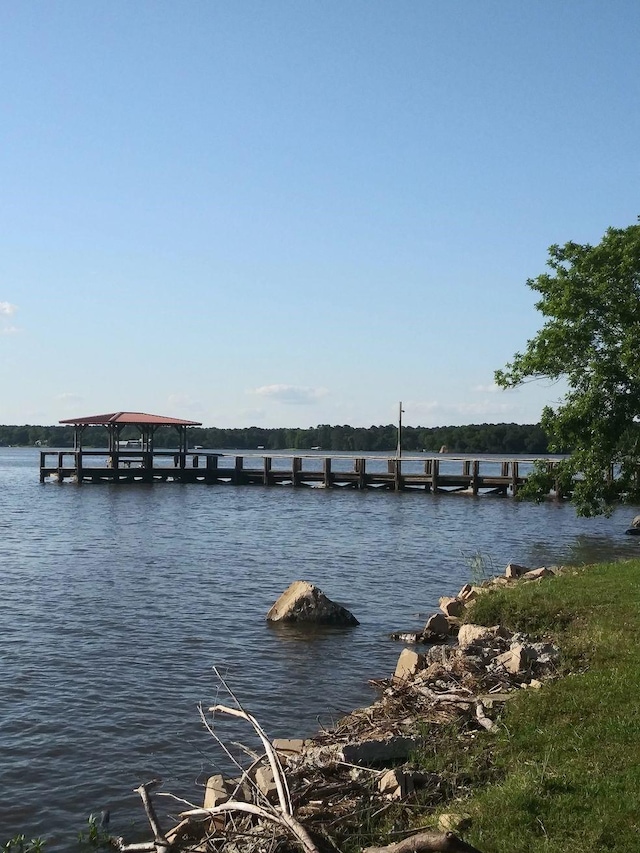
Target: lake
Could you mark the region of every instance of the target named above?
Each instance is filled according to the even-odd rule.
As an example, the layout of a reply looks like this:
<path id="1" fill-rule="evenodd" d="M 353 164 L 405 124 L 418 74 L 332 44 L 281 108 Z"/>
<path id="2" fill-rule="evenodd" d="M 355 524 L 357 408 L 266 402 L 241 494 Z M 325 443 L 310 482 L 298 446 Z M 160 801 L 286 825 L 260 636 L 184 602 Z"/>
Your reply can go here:
<path id="1" fill-rule="evenodd" d="M 39 484 L 37 449 L 0 448 L 1 690 L 0 697 L 0 845 L 18 831 L 49 839 L 47 851 L 70 850 L 90 813 L 111 810 L 111 830 L 130 839 L 147 824 L 133 787 L 160 776 L 164 789 L 201 803 L 203 783 L 226 763 L 199 719 L 198 706 L 226 700 L 212 666 L 222 670 L 245 706 L 255 714 L 271 736 L 304 736 L 376 696 L 367 680 L 391 675 L 402 646 L 389 640 L 391 631 L 421 628 L 442 595 L 455 594 L 479 562 L 495 575 L 511 560 L 533 567 L 636 556 L 640 542 L 623 534 L 635 510 L 621 508 L 610 519 L 577 519 L 571 506 L 551 502 L 538 507 L 501 497 L 339 490 L 161 484 Z M 351 609 L 362 624 L 356 628 L 309 632 L 277 629 L 265 623 L 265 613 L 282 591 L 295 579 L 311 580 L 331 598 Z M 236 723 L 219 728 L 225 738 L 250 740 Z"/>

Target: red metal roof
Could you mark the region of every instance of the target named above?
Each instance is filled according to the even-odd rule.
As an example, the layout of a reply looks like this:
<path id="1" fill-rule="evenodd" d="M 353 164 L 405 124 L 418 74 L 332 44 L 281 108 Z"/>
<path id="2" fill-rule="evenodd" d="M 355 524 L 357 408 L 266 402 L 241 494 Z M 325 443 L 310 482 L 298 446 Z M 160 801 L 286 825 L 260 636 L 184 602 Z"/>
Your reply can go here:
<path id="1" fill-rule="evenodd" d="M 172 418 L 168 417 L 137 412 L 119 412 L 107 414 L 95 415 L 58 421 L 62 424 L 81 425 L 99 425 L 120 424 L 143 425 L 189 426 L 200 426 L 201 422 Z"/>

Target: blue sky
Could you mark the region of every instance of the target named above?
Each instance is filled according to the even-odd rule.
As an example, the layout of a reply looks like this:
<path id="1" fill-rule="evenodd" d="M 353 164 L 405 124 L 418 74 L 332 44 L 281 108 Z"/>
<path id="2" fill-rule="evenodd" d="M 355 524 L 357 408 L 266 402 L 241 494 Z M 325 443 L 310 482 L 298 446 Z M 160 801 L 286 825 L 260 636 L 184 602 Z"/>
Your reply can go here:
<path id="1" fill-rule="evenodd" d="M 541 322 L 525 280 L 544 271 L 549 244 L 599 241 L 608 226 L 627 227 L 640 215 L 640 4 L 635 0 L 538 0 L 534 3 L 467 0 L 182 1 L 22 0 L 0 4 L 0 423 L 54 423 L 64 418 L 123 409 L 197 419 L 208 426 L 310 426 L 320 423 L 365 425 L 394 422 L 402 399 L 405 424 L 426 426 L 505 421 L 536 422 L 544 404 L 558 400 L 563 388 L 540 381 L 511 392 L 496 392 L 492 375 L 535 334 Z"/>

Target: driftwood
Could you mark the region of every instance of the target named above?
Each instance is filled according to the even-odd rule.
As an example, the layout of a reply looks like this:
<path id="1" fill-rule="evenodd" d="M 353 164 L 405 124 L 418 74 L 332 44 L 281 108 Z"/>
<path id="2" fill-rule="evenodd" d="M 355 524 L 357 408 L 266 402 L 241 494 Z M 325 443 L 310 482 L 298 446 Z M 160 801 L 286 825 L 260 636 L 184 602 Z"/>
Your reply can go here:
<path id="1" fill-rule="evenodd" d="M 172 846 L 162 831 L 152 801 L 148 793 L 159 784 L 159 780 L 155 779 L 141 785 L 134 791 L 140 795 L 154 838 L 154 842 L 146 842 L 125 844 L 123 838 L 111 839 L 113 846 L 122 853 L 170 853 Z"/>
<path id="2" fill-rule="evenodd" d="M 275 782 L 278 798 L 278 806 L 272 805 L 264 798 L 264 804 L 260 805 L 232 800 L 209 809 L 197 808 L 183 812 L 179 817 L 200 819 L 230 812 L 242 812 L 252 814 L 262 819 L 280 826 L 298 842 L 306 853 L 320 853 L 307 831 L 294 816 L 290 793 L 286 777 L 279 758 L 266 734 L 256 719 L 250 714 L 242 709 L 231 708 L 223 705 L 215 705 L 208 710 L 212 713 L 218 712 L 241 718 L 250 723 L 262 742 Z"/>
<path id="3" fill-rule="evenodd" d="M 468 844 L 451 832 L 443 833 L 422 832 L 395 843 L 382 847 L 368 847 L 362 853 L 480 853 L 480 851 Z"/>

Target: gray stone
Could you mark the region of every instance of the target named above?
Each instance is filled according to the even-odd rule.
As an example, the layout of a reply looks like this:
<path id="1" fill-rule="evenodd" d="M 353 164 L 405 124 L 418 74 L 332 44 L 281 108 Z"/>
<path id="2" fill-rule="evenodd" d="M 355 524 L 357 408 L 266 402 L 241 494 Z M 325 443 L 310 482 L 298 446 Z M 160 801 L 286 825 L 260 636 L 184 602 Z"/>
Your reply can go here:
<path id="1" fill-rule="evenodd" d="M 399 768 L 390 770 L 382 776 L 378 783 L 378 788 L 380 793 L 384 794 L 390 799 L 394 800 L 403 798 L 414 791 L 414 785 L 413 774 L 407 772 Z"/>
<path id="2" fill-rule="evenodd" d="M 459 648 L 463 649 L 474 645 L 490 643 L 495 637 L 495 633 L 489 628 L 482 626 L 471 624 L 465 624 L 460 627 L 458 635 L 458 644 Z"/>
<path id="3" fill-rule="evenodd" d="M 294 581 L 274 604 L 267 614 L 267 620 L 273 622 L 288 622 L 326 624 L 346 626 L 354 626 L 360 624 L 354 615 L 345 608 L 329 599 L 323 592 L 308 581 Z"/>
<path id="4" fill-rule="evenodd" d="M 305 743 L 303 739 L 297 739 L 277 738 L 272 741 L 272 746 L 280 756 L 289 757 L 300 755 L 303 751 Z"/>
<path id="5" fill-rule="evenodd" d="M 536 656 L 535 652 L 531 647 L 519 644 L 517 644 L 508 651 L 500 655 L 496 659 L 496 664 L 503 667 L 512 674 L 517 674 L 526 671 Z"/>
<path id="6" fill-rule="evenodd" d="M 505 570 L 505 577 L 510 579 L 517 578 L 523 575 L 530 570 L 528 568 L 515 563 L 509 563 Z"/>
<path id="7" fill-rule="evenodd" d="M 221 774 L 217 774 L 208 778 L 205 790 L 203 808 L 209 809 L 228 801 L 234 786 L 230 781 L 225 779 Z"/>
<path id="8" fill-rule="evenodd" d="M 442 612 L 448 617 L 460 617 L 464 611 L 464 603 L 457 598 L 447 597 L 441 597 L 439 600 L 439 606 Z"/>
<path id="9" fill-rule="evenodd" d="M 261 792 L 269 801 L 274 802 L 277 800 L 277 788 L 272 768 L 268 765 L 261 765 L 257 770 L 255 776 L 255 781 L 258 788 Z"/>
<path id="10" fill-rule="evenodd" d="M 541 567 L 527 572 L 520 576 L 520 580 L 537 580 L 546 577 L 553 576 L 555 573 L 545 567 Z"/>
<path id="11" fill-rule="evenodd" d="M 426 633 L 430 632 L 434 634 L 439 634 L 445 636 L 449 634 L 449 623 L 446 617 L 443 613 L 435 613 L 427 621 L 424 631 Z"/>
<path id="12" fill-rule="evenodd" d="M 405 761 L 416 748 L 416 740 L 410 737 L 394 736 L 386 740 L 373 740 L 356 742 L 344 745 L 341 750 L 342 760 L 347 763 L 366 766 L 375 766 L 394 761 Z"/>
<path id="13" fill-rule="evenodd" d="M 403 649 L 398 659 L 393 677 L 393 681 L 403 681 L 411 679 L 420 670 L 424 668 L 425 664 L 425 656 L 418 653 L 410 649 Z"/>

